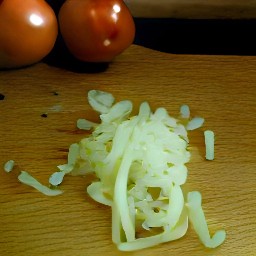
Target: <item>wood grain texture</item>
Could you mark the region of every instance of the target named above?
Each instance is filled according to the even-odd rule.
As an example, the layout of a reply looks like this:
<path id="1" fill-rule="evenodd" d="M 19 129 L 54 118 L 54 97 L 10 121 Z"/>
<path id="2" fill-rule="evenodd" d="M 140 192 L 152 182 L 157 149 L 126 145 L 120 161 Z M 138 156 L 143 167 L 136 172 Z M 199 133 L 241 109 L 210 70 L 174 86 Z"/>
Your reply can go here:
<path id="1" fill-rule="evenodd" d="M 115 60 L 105 72 L 94 74 L 79 74 L 40 63 L 24 69 L 0 72 L 0 92 L 6 96 L 0 103 L 0 166 L 10 159 L 15 159 L 16 165 L 12 173 L 0 172 L 0 256 L 46 255 L 53 256 L 70 255 L 74 256 L 89 255 L 136 255 L 225 256 L 256 256 L 256 191 L 255 187 L 256 183 L 256 133 L 255 129 L 256 119 L 256 57 L 244 56 L 215 56 L 175 55 L 162 53 L 133 45 Z M 91 88 L 112 92 L 117 100 L 132 99 L 137 107 L 141 101 L 147 100 L 153 108 L 165 106 L 172 115 L 177 115 L 181 104 L 189 104 L 193 115 L 202 116 L 207 120 L 202 130 L 191 133 L 191 146 L 192 158 L 189 164 L 189 177 L 184 191 L 198 190 L 202 192 L 205 212 L 211 232 L 224 227 L 227 232 L 227 239 L 222 246 L 214 250 L 205 249 L 200 243 L 191 226 L 183 239 L 141 251 L 129 253 L 119 252 L 111 240 L 111 210 L 107 207 L 98 204 L 89 198 L 85 190 L 90 181 L 89 177 L 67 177 L 62 187 L 65 193 L 56 197 L 46 197 L 35 190 L 20 183 L 17 179 L 20 170 L 26 170 L 39 179 L 42 183 L 47 184 L 49 175 L 56 170 L 56 166 L 66 162 L 67 150 L 71 143 L 78 141 L 86 135 L 76 129 L 76 119 L 83 118 L 97 120 L 97 115 L 90 108 L 87 102 L 87 93 Z M 212 129 L 216 135 L 216 158 L 213 162 L 204 160 L 204 144 L 203 129 Z M 47 119 L 40 116 L 44 113 L 48 113 Z"/>

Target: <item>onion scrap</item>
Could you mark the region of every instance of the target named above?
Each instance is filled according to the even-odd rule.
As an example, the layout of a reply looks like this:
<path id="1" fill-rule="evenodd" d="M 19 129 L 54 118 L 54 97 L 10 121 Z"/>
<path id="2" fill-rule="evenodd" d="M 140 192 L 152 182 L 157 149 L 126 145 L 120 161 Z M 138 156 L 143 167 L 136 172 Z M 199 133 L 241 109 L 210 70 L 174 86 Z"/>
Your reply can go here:
<path id="1" fill-rule="evenodd" d="M 75 144 L 71 145 L 68 158 L 68 163 L 59 167 L 59 171 L 51 176 L 50 183 L 54 185 L 60 184 L 65 174 L 83 175 L 92 172 L 99 179 L 87 187 L 88 194 L 96 201 L 102 204 L 110 206 L 112 210 L 112 239 L 120 251 L 132 251 L 154 246 L 158 244 L 178 239 L 186 234 L 190 220 L 202 243 L 207 247 L 213 248 L 219 246 L 225 239 L 226 234 L 224 230 L 217 231 L 215 235 L 210 237 L 207 225 L 201 204 L 201 194 L 196 191 L 189 193 L 186 202 L 181 186 L 186 182 L 188 171 L 186 165 L 190 159 L 190 153 L 188 149 L 189 140 L 187 131 L 199 128 L 203 125 L 204 119 L 200 117 L 190 118 L 190 111 L 187 105 L 183 105 L 180 111 L 183 122 L 170 116 L 165 108 L 158 108 L 154 113 L 147 102 L 141 103 L 138 115 L 131 116 L 133 106 L 131 101 L 126 100 L 115 103 L 112 94 L 100 91 L 93 90 L 88 93 L 89 102 L 93 109 L 100 113 L 101 124 L 96 124 L 86 120 L 79 121 L 79 126 L 83 129 L 93 129 L 92 134 Z"/>

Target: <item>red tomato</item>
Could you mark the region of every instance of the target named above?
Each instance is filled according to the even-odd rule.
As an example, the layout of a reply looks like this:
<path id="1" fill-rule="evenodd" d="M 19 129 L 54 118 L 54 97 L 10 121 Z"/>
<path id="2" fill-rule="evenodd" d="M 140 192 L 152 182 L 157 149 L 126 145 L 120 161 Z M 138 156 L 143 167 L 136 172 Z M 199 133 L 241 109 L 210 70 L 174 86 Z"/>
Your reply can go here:
<path id="1" fill-rule="evenodd" d="M 59 24 L 61 33 L 68 49 L 77 59 L 89 62 L 110 62 L 115 56 L 119 54 L 132 44 L 135 34 L 135 27 L 133 19 L 128 9 L 122 0 L 67 0 L 62 6 L 59 13 Z"/>
<path id="2" fill-rule="evenodd" d="M 0 0 L 0 68 L 11 68 L 20 67 L 32 64 L 39 61 L 49 53 L 53 47 L 58 33 L 58 25 L 56 16 L 50 6 L 43 0 Z"/>

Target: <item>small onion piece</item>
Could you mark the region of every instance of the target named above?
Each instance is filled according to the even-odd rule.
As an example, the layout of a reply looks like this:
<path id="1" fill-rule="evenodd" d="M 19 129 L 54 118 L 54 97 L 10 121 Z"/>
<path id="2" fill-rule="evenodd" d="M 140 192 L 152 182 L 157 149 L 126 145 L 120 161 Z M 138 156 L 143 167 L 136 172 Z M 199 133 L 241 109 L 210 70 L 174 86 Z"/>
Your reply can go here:
<path id="1" fill-rule="evenodd" d="M 189 219 L 193 226 L 199 238 L 204 245 L 209 248 L 215 248 L 222 244 L 224 241 L 226 237 L 226 232 L 223 230 L 218 230 L 212 237 L 210 236 L 208 228 L 203 209 L 201 204 L 202 202 L 202 198 L 200 192 L 196 191 L 188 192 L 187 201 L 188 215 Z"/>
<path id="2" fill-rule="evenodd" d="M 204 133 L 205 141 L 206 150 L 206 154 L 205 156 L 207 160 L 213 160 L 214 158 L 214 144 L 215 140 L 214 136 L 214 132 L 210 130 L 206 130 Z"/>
<path id="3" fill-rule="evenodd" d="M 12 171 L 15 164 L 14 160 L 10 160 L 8 161 L 4 164 L 4 168 L 5 172 L 9 172 L 8 173 Z"/>
<path id="4" fill-rule="evenodd" d="M 190 109 L 188 105 L 182 105 L 180 108 L 180 110 L 181 118 L 188 119 L 190 116 Z"/>
<path id="5" fill-rule="evenodd" d="M 97 90 L 90 90 L 88 93 L 88 99 L 89 103 L 92 107 L 92 108 L 100 113 L 108 113 L 115 99 L 114 98 L 112 94 L 105 92 Z"/>
<path id="6" fill-rule="evenodd" d="M 77 128 L 81 129 L 82 130 L 90 130 L 97 125 L 96 123 L 89 121 L 85 119 L 78 119 L 77 122 Z"/>
<path id="7" fill-rule="evenodd" d="M 186 128 L 189 132 L 189 130 L 194 130 L 199 128 L 203 125 L 204 121 L 204 118 L 199 117 L 195 117 L 191 119 L 188 123 L 186 127 Z"/>

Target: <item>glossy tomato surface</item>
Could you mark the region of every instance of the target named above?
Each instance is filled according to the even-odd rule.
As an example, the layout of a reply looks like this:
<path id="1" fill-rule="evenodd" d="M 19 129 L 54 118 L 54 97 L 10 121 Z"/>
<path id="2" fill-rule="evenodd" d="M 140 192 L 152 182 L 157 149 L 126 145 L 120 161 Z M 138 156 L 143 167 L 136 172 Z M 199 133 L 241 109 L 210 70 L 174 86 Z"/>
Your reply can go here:
<path id="1" fill-rule="evenodd" d="M 134 22 L 129 10 L 122 0 L 67 0 L 62 6 L 58 15 L 60 30 L 67 47 L 74 56 L 80 60 L 90 62 L 108 62 L 123 51 L 132 44 L 135 34 L 135 27 Z"/>
<path id="2" fill-rule="evenodd" d="M 58 25 L 56 16 L 50 6 L 43 0 L 0 0 L 0 68 L 11 68 L 20 67 L 32 64 L 39 61 L 49 53 L 53 47 L 58 33 Z"/>

